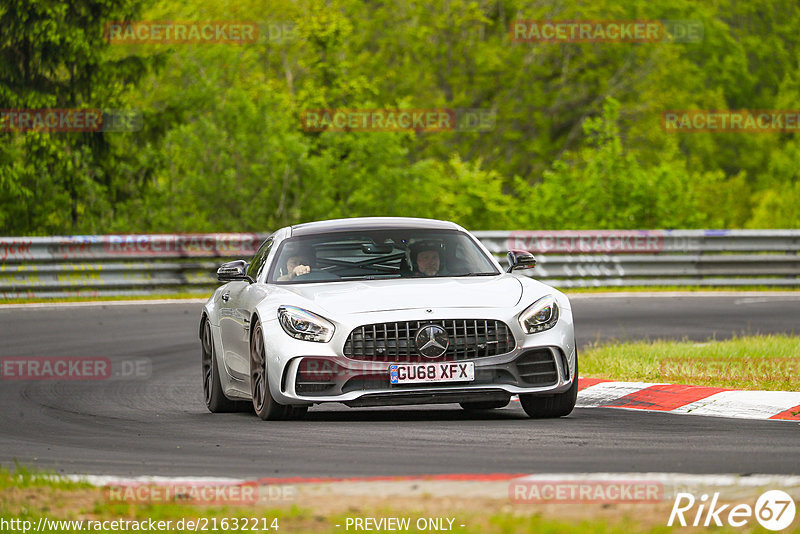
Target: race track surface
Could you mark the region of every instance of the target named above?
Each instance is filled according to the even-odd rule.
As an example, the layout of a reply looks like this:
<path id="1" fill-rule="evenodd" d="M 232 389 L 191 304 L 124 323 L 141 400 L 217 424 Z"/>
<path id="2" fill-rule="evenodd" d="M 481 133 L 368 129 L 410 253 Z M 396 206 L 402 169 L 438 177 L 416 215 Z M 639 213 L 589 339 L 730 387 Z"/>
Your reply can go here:
<path id="1" fill-rule="evenodd" d="M 150 376 L 124 380 L 70 381 L 0 381 L 0 464 L 11 465 L 13 461 L 66 473 L 133 475 L 216 476 L 251 478 L 282 476 L 357 476 L 450 473 L 643 472 L 800 474 L 800 426 L 795 422 L 742 420 L 605 409 L 577 409 L 568 419 L 537 421 L 527 419 L 517 403 L 487 415 L 469 415 L 455 405 L 397 408 L 352 409 L 339 405 L 313 407 L 303 422 L 263 422 L 251 414 L 211 415 L 204 407 L 201 396 L 199 341 L 197 337 L 200 304 L 173 303 L 18 309 L 0 308 L 0 356 L 80 356 L 109 358 L 114 368 L 123 361 L 148 360 L 152 365 Z M 800 296 L 614 297 L 588 295 L 573 299 L 579 346 L 600 339 L 684 338 L 700 340 L 752 333 L 794 332 L 800 323 Z"/>

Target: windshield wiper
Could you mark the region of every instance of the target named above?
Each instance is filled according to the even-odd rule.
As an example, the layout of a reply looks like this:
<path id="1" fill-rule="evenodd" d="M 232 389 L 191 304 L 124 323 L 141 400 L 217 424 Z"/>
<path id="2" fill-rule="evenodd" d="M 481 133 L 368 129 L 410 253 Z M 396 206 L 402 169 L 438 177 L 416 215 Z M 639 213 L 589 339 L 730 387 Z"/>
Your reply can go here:
<path id="1" fill-rule="evenodd" d="M 452 275 L 454 277 L 462 277 L 483 276 L 495 276 L 499 274 L 500 273 L 492 272 L 480 272 L 478 273 L 466 273 L 462 274 Z"/>

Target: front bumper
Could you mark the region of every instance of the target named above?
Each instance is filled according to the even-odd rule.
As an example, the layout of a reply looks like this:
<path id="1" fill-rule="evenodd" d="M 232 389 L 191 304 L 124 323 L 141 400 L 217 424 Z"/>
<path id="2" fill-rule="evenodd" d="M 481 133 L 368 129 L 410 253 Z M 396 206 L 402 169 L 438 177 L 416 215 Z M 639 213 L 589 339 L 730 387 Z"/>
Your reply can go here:
<path id="1" fill-rule="evenodd" d="M 497 400 L 519 394 L 555 394 L 567 391 L 577 378 L 574 374 L 576 357 L 571 310 L 562 308 L 558 324 L 550 330 L 536 334 L 525 334 L 514 316 L 502 315 L 499 310 L 476 308 L 428 312 L 424 310 L 408 310 L 374 313 L 343 322 L 335 322 L 336 330 L 330 343 L 318 343 L 296 340 L 285 334 L 276 320 L 263 321 L 271 390 L 276 401 L 285 404 L 309 404 L 327 402 L 340 402 L 352 406 L 369 406 Z M 476 378 L 471 382 L 431 384 L 389 385 L 389 364 L 398 362 L 354 360 L 343 355 L 343 347 L 350 332 L 364 323 L 417 320 L 445 320 L 453 317 L 502 320 L 509 326 L 515 341 L 513 349 L 504 354 L 464 360 L 474 362 Z M 308 369 L 325 371 L 316 374 Z"/>

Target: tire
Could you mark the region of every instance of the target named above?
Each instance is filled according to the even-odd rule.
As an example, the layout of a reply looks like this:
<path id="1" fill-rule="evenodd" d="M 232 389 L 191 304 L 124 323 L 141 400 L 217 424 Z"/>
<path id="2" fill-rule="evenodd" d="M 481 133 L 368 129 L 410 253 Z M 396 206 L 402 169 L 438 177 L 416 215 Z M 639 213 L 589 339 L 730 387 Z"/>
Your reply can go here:
<path id="1" fill-rule="evenodd" d="M 269 385 L 268 366 L 266 361 L 263 332 L 260 321 L 256 321 L 252 334 L 250 345 L 250 369 L 252 400 L 253 409 L 262 420 L 283 420 L 295 415 L 293 406 L 279 404 L 272 396 Z"/>
<path id="2" fill-rule="evenodd" d="M 203 379 L 203 390 L 205 403 L 209 411 L 213 413 L 228 413 L 241 411 L 243 403 L 231 400 L 226 397 L 223 391 L 220 380 L 218 364 L 214 347 L 211 328 L 209 320 L 206 317 L 203 327 L 201 339 L 201 360 Z"/>
<path id="3" fill-rule="evenodd" d="M 539 396 L 531 394 L 520 394 L 519 396 L 521 405 L 526 413 L 530 418 L 554 418 L 567 416 L 572 412 L 576 403 L 578 390 L 578 360 L 576 351 L 575 371 L 573 383 L 569 390 L 563 393 L 545 396 Z"/>
<path id="4" fill-rule="evenodd" d="M 465 410 L 470 411 L 484 411 L 503 408 L 509 404 L 510 398 L 506 399 L 497 401 L 488 401 L 466 402 L 459 403 L 461 407 Z"/>

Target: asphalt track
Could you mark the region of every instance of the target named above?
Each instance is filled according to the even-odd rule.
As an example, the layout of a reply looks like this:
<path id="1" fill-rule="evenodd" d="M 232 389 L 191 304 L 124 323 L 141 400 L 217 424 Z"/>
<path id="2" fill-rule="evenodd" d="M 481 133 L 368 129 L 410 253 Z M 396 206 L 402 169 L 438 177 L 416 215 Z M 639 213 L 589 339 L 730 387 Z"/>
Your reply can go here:
<path id="1" fill-rule="evenodd" d="M 251 414 L 211 415 L 202 404 L 197 331 L 200 303 L 70 306 L 51 308 L 0 308 L 0 356 L 107 356 L 117 370 L 123 361 L 150 361 L 150 375 L 127 379 L 87 381 L 0 381 L 0 463 L 10 466 L 14 462 L 62 472 L 117 475 L 216 476 L 247 478 L 295 476 L 328 476 L 332 477 L 450 473 L 647 472 L 800 474 L 800 425 L 793 422 L 696 417 L 609 409 L 577 409 L 569 418 L 545 421 L 528 420 L 517 403 L 488 415 L 469 415 L 454 405 L 406 408 L 352 409 L 339 405 L 312 408 L 304 422 L 263 422 Z M 800 332 L 800 295 L 777 295 L 705 297 L 582 296 L 572 299 L 580 346 L 596 340 L 662 338 L 703 340 L 740 334 Z"/>

